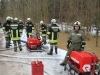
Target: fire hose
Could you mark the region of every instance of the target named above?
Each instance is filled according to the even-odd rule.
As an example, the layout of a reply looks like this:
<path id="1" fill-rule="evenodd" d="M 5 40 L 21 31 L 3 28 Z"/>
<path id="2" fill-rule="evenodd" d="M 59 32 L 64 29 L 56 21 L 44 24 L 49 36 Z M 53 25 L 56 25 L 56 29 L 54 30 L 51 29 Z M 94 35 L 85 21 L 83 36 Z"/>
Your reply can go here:
<path id="1" fill-rule="evenodd" d="M 53 57 L 28 57 L 18 56 L 8 55 L 4 54 L 0 54 L 0 56 L 5 57 L 14 58 L 27 59 L 53 59 L 60 60 L 64 60 L 62 58 L 56 57 L 57 58 Z"/>
<path id="2" fill-rule="evenodd" d="M 28 57 L 18 56 L 8 55 L 4 54 L 0 54 L 0 56 L 5 57 L 14 58 L 27 59 L 46 59 L 59 60 L 64 60 L 62 58 L 56 57 L 57 58 L 53 57 Z M 26 62 L 22 62 L 9 60 L 0 60 L 0 61 L 7 62 L 13 62 L 25 64 L 30 65 L 32 63 Z M 49 75 L 54 75 L 46 69 L 43 71 Z M 71 75 L 69 72 L 67 73 L 70 75 Z"/>
<path id="3" fill-rule="evenodd" d="M 10 48 L 6 48 L 8 49 L 5 48 L 3 49 L 4 48 L 0 49 L 0 51 L 6 51 L 14 49 L 14 47 Z M 22 45 L 22 47 L 23 47 L 27 45 Z M 17 47 L 18 49 L 18 46 Z"/>
<path id="4" fill-rule="evenodd" d="M 19 63 L 29 65 L 31 65 L 31 63 L 27 62 L 20 62 L 22 61 L 18 62 L 20 61 L 8 60 L 0 59 L 0 62 L 8 62 Z M 55 75 L 53 74 L 46 69 L 48 68 L 44 69 L 44 72 L 48 74 L 49 75 Z"/>

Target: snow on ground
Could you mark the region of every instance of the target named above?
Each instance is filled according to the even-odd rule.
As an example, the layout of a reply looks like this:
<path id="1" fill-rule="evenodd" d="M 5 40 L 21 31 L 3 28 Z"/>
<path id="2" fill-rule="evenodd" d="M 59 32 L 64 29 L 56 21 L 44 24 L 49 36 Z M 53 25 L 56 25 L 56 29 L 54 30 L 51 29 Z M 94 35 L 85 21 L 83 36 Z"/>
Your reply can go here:
<path id="1" fill-rule="evenodd" d="M 69 75 L 67 71 L 64 71 L 64 67 L 63 67 L 59 65 L 63 60 L 66 53 L 66 51 L 59 48 L 58 49 L 58 54 L 54 54 L 56 53 L 54 51 L 52 57 L 51 55 L 47 55 L 47 52 L 49 52 L 49 49 L 44 50 L 46 51 L 40 52 L 29 52 L 26 47 L 25 44 L 26 43 L 22 43 L 23 46 L 24 44 L 23 49 L 23 51 L 14 52 L 14 50 L 12 49 L 8 50 L 5 50 L 5 42 L 4 36 L 0 36 L 0 46 L 2 47 L 0 47 L 1 49 L 0 50 L 4 49 L 5 51 L 0 51 L 0 75 L 32 75 L 31 62 L 34 61 L 42 61 L 42 62 L 44 66 L 44 75 Z M 25 33 L 25 29 L 21 38 L 22 40 L 27 41 L 26 35 Z M 95 29 L 92 28 L 91 33 L 94 34 L 96 33 Z M 0 35 L 3 33 L 2 29 L 0 29 Z M 49 44 L 45 45 L 49 47 Z M 62 27 L 59 24 L 60 28 Z M 13 49 L 13 44 L 12 43 L 12 47 Z"/>
<path id="2" fill-rule="evenodd" d="M 13 49 L 7 50 L 5 50 L 5 40 L 3 36 L 1 39 L 2 41 L 1 47 L 2 46 L 0 50 L 4 49 L 4 51 L 0 51 L 0 75 L 32 75 L 31 62 L 34 61 L 42 61 L 42 62 L 44 66 L 44 75 L 69 75 L 67 71 L 64 71 L 64 67 L 63 67 L 59 65 L 63 60 L 66 53 L 66 51 L 58 48 L 58 54 L 55 54 L 55 52 L 53 52 L 53 55 L 47 55 L 47 52 L 49 52 L 49 49 L 44 50 L 46 51 L 40 52 L 29 52 L 26 47 L 27 46 L 23 46 L 23 51 L 19 51 L 19 48 L 17 52 L 16 51 L 15 53 Z M 26 40 L 26 36 L 24 31 L 22 36 L 21 40 L 22 39 Z M 25 43 L 22 43 L 22 45 L 25 45 Z M 49 44 L 46 45 L 49 46 Z M 2 30 L 1 31 L 2 33 Z M 13 45 L 12 46 L 13 48 Z"/>

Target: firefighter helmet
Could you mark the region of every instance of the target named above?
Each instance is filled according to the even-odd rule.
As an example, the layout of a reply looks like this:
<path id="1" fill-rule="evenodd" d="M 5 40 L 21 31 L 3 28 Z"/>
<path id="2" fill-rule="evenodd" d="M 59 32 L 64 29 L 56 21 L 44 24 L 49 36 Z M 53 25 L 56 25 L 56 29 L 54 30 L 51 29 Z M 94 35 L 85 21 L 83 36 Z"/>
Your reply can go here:
<path id="1" fill-rule="evenodd" d="M 44 22 L 42 21 L 40 21 L 40 24 L 44 24 Z"/>
<path id="2" fill-rule="evenodd" d="M 14 19 L 15 21 L 19 19 L 17 18 L 16 16 Z"/>
<path id="3" fill-rule="evenodd" d="M 11 20 L 14 20 L 12 19 L 14 18 L 10 17 Z"/>
<path id="4" fill-rule="evenodd" d="M 28 21 L 32 20 L 30 19 L 32 18 L 27 18 Z"/>
<path id="5" fill-rule="evenodd" d="M 54 25 L 56 23 L 56 19 L 53 19 L 51 20 Z"/>
<path id="6" fill-rule="evenodd" d="M 12 17 L 8 16 L 7 15 L 6 20 L 11 20 L 11 18 Z"/>
<path id="7" fill-rule="evenodd" d="M 19 20 L 19 22 L 22 22 L 22 20 Z"/>
<path id="8" fill-rule="evenodd" d="M 80 26 L 81 23 L 78 21 L 77 20 L 74 24 L 74 26 Z"/>

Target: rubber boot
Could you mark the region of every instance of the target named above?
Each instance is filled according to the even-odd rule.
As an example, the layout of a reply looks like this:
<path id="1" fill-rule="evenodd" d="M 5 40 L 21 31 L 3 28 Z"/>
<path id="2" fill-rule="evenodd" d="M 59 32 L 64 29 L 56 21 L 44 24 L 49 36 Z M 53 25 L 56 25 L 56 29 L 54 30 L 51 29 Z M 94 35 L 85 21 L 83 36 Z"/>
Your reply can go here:
<path id="1" fill-rule="evenodd" d="M 57 49 L 56 47 L 55 49 L 55 53 L 58 54 Z"/>
<path id="2" fill-rule="evenodd" d="M 67 65 L 63 62 L 59 64 L 62 66 L 64 66 Z"/>
<path id="3" fill-rule="evenodd" d="M 50 53 L 46 53 L 49 55 L 53 55 L 52 51 L 53 53 L 53 48 L 52 50 L 51 48 Z"/>

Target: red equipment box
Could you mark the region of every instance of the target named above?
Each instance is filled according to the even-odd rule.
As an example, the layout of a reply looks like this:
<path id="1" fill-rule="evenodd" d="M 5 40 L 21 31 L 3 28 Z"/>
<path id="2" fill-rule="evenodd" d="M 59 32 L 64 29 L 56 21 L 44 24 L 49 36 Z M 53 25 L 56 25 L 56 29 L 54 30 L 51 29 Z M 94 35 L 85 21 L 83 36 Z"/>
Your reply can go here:
<path id="1" fill-rule="evenodd" d="M 98 61 L 98 57 L 94 54 L 86 52 L 80 51 L 82 52 L 79 52 L 73 51 L 70 56 L 68 61 L 77 71 L 82 73 L 87 72 L 91 72 L 91 71 L 93 67 L 92 65 L 95 63 L 95 65 Z"/>
<path id="2" fill-rule="evenodd" d="M 36 38 L 27 38 L 27 48 L 34 50 L 37 50 L 37 48 L 41 47 L 42 43 L 42 41 Z"/>
<path id="3" fill-rule="evenodd" d="M 44 64 L 43 66 L 42 61 L 33 61 L 31 62 L 32 70 L 32 75 L 44 75 Z"/>

